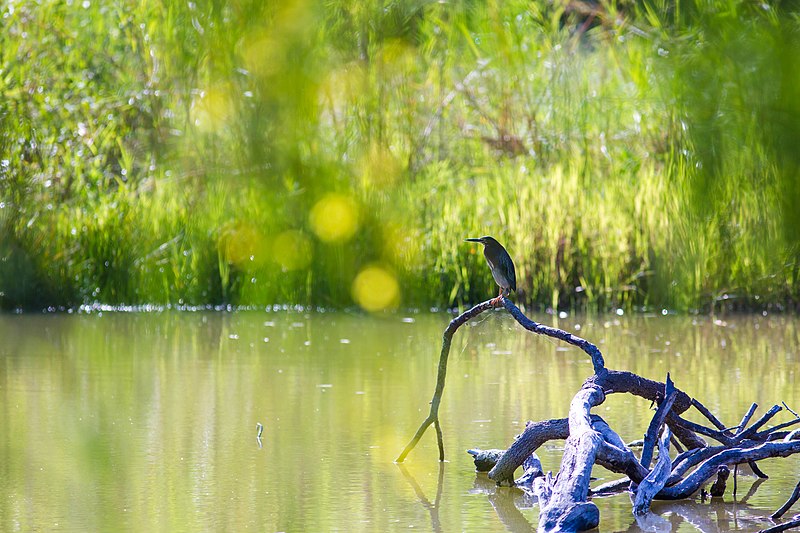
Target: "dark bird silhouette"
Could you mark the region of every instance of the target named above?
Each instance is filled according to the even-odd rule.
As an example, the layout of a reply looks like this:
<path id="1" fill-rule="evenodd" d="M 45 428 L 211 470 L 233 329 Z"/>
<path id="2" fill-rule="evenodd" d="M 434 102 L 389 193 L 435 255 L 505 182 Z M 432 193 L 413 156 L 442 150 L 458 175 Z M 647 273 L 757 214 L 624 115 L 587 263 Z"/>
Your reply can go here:
<path id="1" fill-rule="evenodd" d="M 469 238 L 465 241 L 478 242 L 484 245 L 484 255 L 491 271 L 492 275 L 500 290 L 497 300 L 503 295 L 507 296 L 516 291 L 516 276 L 514 263 L 505 248 L 496 240 L 491 235 L 478 238 Z"/>

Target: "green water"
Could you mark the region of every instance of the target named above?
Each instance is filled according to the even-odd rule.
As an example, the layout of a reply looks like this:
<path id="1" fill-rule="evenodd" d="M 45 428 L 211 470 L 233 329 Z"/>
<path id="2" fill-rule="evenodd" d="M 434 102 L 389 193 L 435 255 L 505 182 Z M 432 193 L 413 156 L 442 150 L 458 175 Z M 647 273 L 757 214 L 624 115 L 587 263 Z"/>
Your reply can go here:
<path id="1" fill-rule="evenodd" d="M 441 335 L 449 316 L 426 313 L 374 317 L 336 313 L 112 313 L 0 316 L 0 531 L 527 531 L 536 526 L 537 510 L 517 489 L 498 488 L 474 471 L 467 447 L 506 447 L 528 420 L 565 416 L 571 396 L 592 370 L 584 353 L 521 330 L 504 311 L 489 313 L 456 333 L 441 416 L 448 462 L 440 466 L 432 429 L 402 467 L 392 462 L 424 417 L 433 388 Z M 677 386 L 698 397 L 728 425 L 735 425 L 753 400 L 761 405 L 757 415 L 781 400 L 800 410 L 798 319 L 778 316 L 747 316 L 715 321 L 705 317 L 569 317 L 557 323 L 598 344 L 610 368 L 631 370 L 661 380 L 669 370 Z M 728 489 L 722 503 L 655 503 L 654 509 L 673 531 L 758 530 L 767 524 L 762 517 L 778 508 L 800 476 L 800 457 L 761 463 L 771 479 L 754 487 L 755 477 L 740 474 L 736 500 Z M 652 414 L 646 401 L 612 395 L 597 411 L 628 441 L 641 437 Z M 598 500 L 602 531 L 636 530 L 627 494 Z M 539 451 L 546 469 L 557 470 L 561 443 L 555 441 Z M 597 468 L 595 475 L 603 481 L 618 477 Z M 256 423 L 265 426 L 260 445 L 256 438 Z M 782 412 L 775 421 L 790 419 Z"/>

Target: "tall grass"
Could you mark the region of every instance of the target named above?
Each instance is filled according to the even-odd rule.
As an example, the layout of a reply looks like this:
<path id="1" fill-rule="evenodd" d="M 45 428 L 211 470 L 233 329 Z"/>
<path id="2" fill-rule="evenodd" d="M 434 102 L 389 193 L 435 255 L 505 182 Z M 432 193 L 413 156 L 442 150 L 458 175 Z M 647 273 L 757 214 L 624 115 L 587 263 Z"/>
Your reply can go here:
<path id="1" fill-rule="evenodd" d="M 591 13 L 576 13 L 572 3 L 331 1 L 237 2 L 66 3 L 47 1 L 5 6 L 0 29 L 0 301 L 4 308 L 66 306 L 88 302 L 270 305 L 291 302 L 336 307 L 358 304 L 367 309 L 464 304 L 488 296 L 495 289 L 479 251 L 462 239 L 492 233 L 515 257 L 523 300 L 540 307 L 705 309 L 794 305 L 798 300 L 798 157 L 800 84 L 792 60 L 800 50 L 797 13 L 780 4 L 755 6 L 742 1 L 602 3 Z"/>

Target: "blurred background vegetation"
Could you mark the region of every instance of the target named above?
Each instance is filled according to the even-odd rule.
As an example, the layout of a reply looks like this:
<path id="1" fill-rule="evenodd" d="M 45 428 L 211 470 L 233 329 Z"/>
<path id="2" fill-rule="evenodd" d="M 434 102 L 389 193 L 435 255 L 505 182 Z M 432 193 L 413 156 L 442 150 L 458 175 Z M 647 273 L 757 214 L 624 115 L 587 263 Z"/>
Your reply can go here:
<path id="1" fill-rule="evenodd" d="M 41 0 L 3 3 L 0 19 L 0 305 L 5 308 L 56 308 L 94 302 L 113 304 L 262 305 L 282 303 L 381 310 L 396 307 L 461 305 L 485 299 L 496 291 L 479 249 L 462 240 L 489 233 L 505 244 L 516 261 L 523 302 L 542 308 L 663 308 L 706 311 L 722 308 L 794 307 L 800 299 L 800 68 L 800 11 L 793 2 L 740 0 L 536 1 L 420 0 L 153 1 Z"/>

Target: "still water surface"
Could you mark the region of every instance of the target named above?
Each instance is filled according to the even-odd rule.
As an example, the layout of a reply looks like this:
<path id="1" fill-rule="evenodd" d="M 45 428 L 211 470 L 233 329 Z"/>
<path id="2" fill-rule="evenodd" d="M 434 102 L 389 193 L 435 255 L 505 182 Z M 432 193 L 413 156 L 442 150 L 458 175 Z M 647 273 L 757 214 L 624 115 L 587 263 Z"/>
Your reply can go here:
<path id="1" fill-rule="evenodd" d="M 373 317 L 351 314 L 248 312 L 231 313 L 124 313 L 0 316 L 0 531 L 529 531 L 536 526 L 537 511 L 516 488 L 497 488 L 475 472 L 466 448 L 507 447 L 527 421 L 566 416 L 570 398 L 593 369 L 581 351 L 523 331 L 504 311 L 488 313 L 456 333 L 441 415 L 448 461 L 440 466 L 432 428 L 402 467 L 392 462 L 424 418 L 434 386 L 441 334 L 450 317 L 427 313 Z M 757 415 L 781 400 L 800 410 L 800 321 L 790 316 L 747 316 L 715 321 L 706 317 L 571 317 L 556 324 L 599 344 L 609 368 L 629 370 L 659 380 L 669 371 L 677 386 L 698 398 L 733 427 L 753 400 L 761 406 Z M 755 531 L 765 526 L 764 517 L 781 505 L 800 476 L 800 457 L 762 462 L 771 479 L 757 486 L 752 476 L 740 474 L 736 500 L 729 489 L 721 503 L 654 503 L 662 531 Z M 640 439 L 652 415 L 645 400 L 613 395 L 597 410 L 625 440 Z M 637 531 L 627 495 L 599 499 L 602 531 Z M 539 451 L 546 469 L 557 470 L 562 443 L 551 443 Z M 618 477 L 597 467 L 599 483 Z M 256 438 L 256 424 L 265 426 L 260 444 Z M 550 324 L 552 317 L 533 316 Z M 791 417 L 780 413 L 775 423 Z"/>

